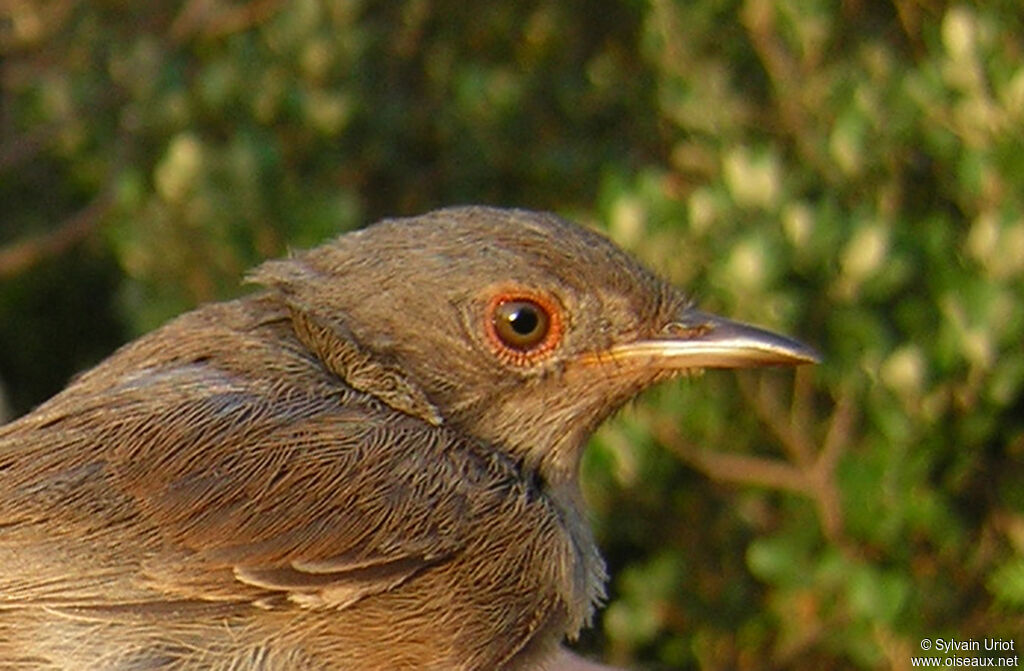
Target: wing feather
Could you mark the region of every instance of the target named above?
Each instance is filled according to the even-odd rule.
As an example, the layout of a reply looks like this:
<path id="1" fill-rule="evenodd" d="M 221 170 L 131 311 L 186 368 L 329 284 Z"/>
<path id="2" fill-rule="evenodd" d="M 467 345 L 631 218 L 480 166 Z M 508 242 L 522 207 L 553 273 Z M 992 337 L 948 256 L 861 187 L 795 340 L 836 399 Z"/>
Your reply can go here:
<path id="1" fill-rule="evenodd" d="M 273 375 L 249 376 L 215 364 L 216 357 L 153 366 L 118 375 L 100 369 L 91 373 L 94 391 L 80 381 L 35 414 L 0 430 L 0 560 L 6 567 L 0 578 L 0 605 L 55 602 L 102 606 L 174 599 L 257 601 L 281 592 L 306 605 L 344 605 L 373 592 L 391 588 L 456 553 L 463 543 L 455 524 L 443 529 L 434 520 L 450 515 L 454 520 L 471 509 L 462 477 L 467 466 L 448 431 L 406 415 L 349 388 L 300 354 L 291 353 L 290 366 L 309 370 L 281 381 Z M 287 379 L 302 380 L 303 386 L 285 383 Z M 138 541 L 126 548 L 124 538 Z"/>

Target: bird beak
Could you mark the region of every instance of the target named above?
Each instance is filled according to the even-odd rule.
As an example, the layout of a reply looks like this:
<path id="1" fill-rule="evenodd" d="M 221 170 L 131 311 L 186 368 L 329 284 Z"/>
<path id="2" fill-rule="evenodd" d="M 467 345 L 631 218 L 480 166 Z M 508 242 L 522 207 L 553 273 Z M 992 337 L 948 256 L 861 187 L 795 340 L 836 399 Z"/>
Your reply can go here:
<path id="1" fill-rule="evenodd" d="M 815 350 L 793 339 L 756 327 L 688 308 L 675 320 L 665 326 L 659 335 L 646 339 L 615 345 L 605 351 L 588 355 L 591 363 L 622 363 L 666 370 L 682 370 L 708 368 L 744 368 L 766 366 L 784 366 L 817 363 L 821 358 Z"/>

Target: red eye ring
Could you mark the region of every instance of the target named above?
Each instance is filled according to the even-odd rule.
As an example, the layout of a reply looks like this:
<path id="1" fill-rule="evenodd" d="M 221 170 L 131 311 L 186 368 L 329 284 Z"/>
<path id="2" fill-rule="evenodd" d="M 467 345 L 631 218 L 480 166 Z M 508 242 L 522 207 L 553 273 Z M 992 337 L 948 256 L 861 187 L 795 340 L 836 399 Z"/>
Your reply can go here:
<path id="1" fill-rule="evenodd" d="M 491 298 L 487 305 L 485 323 L 489 343 L 503 362 L 519 365 L 526 365 L 536 362 L 550 352 L 560 341 L 563 329 L 561 312 L 555 302 L 546 296 L 532 292 L 501 292 Z"/>

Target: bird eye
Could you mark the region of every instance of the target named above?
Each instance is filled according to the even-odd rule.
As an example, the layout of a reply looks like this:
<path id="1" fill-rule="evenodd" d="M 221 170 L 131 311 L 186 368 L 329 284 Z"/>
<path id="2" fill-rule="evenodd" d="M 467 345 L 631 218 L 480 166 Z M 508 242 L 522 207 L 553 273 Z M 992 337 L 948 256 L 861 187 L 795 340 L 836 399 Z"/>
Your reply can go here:
<path id="1" fill-rule="evenodd" d="M 551 301 L 542 296 L 505 294 L 493 297 L 488 309 L 487 325 L 491 342 L 498 356 L 507 362 L 523 365 L 533 362 L 556 345 L 561 335 L 561 320 L 559 312 Z"/>
<path id="2" fill-rule="evenodd" d="M 536 303 L 526 300 L 510 300 L 497 304 L 492 317 L 495 333 L 504 345 L 519 351 L 528 351 L 540 344 L 548 334 L 550 323 L 550 318 L 546 310 Z"/>

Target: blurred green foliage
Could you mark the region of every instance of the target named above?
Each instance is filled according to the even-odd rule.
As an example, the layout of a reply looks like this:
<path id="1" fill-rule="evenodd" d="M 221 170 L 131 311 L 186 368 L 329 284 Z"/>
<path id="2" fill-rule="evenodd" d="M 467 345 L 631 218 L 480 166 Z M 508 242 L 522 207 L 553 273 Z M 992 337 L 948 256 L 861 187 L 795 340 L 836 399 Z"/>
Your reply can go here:
<path id="1" fill-rule="evenodd" d="M 238 294 L 243 271 L 256 262 L 378 219 L 467 201 L 550 209 L 599 227 L 714 310 L 802 336 L 826 353 L 823 365 L 799 372 L 717 373 L 656 389 L 600 431 L 584 462 L 584 485 L 613 574 L 610 603 L 580 646 L 612 662 L 646 668 L 713 669 L 908 668 L 922 637 L 1019 637 L 1024 628 L 1024 20 L 1017 2 L 626 1 L 600 4 L 547 0 L 519 3 L 198 0 L 146 3 L 9 0 L 0 6 L 0 377 L 16 411 L 24 411 L 122 341 L 202 301 Z"/>

